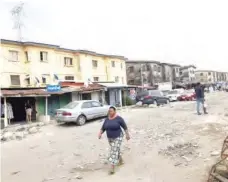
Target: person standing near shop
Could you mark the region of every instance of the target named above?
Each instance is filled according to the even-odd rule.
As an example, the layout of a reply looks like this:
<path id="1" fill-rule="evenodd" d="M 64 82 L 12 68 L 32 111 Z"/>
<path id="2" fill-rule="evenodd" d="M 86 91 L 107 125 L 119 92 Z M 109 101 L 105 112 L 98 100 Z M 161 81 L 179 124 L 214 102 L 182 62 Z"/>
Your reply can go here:
<path id="1" fill-rule="evenodd" d="M 25 105 L 26 117 L 26 121 L 29 123 L 33 122 L 31 120 L 32 111 L 32 107 L 29 101 L 30 100 L 28 100 Z"/>

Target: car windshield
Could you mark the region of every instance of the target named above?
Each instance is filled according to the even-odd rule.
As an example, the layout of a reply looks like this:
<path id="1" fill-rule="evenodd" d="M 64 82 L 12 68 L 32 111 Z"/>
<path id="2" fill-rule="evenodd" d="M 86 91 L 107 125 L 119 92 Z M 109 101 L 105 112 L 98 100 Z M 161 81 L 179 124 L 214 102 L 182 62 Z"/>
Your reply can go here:
<path id="1" fill-rule="evenodd" d="M 155 90 L 150 90 L 149 93 L 150 95 L 155 96 L 163 96 L 163 93 L 161 91 Z"/>
<path id="2" fill-rule="evenodd" d="M 170 92 L 168 91 L 162 91 L 163 94 L 166 95 Z"/>
<path id="3" fill-rule="evenodd" d="M 168 94 L 177 94 L 179 92 L 175 90 L 171 91 L 170 90 Z"/>
<path id="4" fill-rule="evenodd" d="M 63 108 L 68 109 L 72 109 L 78 106 L 80 104 L 77 102 L 72 102 L 70 103 L 63 107 Z"/>

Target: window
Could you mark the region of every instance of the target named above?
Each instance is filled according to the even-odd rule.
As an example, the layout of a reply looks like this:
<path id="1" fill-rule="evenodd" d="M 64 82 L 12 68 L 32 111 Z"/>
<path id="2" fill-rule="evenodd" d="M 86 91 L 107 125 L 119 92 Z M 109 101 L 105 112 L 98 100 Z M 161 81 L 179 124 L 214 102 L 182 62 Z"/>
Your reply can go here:
<path id="1" fill-rule="evenodd" d="M 115 82 L 119 82 L 119 77 L 117 75 L 115 78 Z"/>
<path id="2" fill-rule="evenodd" d="M 97 82 L 99 81 L 99 77 L 93 77 L 93 79 L 96 83 Z"/>
<path id="3" fill-rule="evenodd" d="M 18 58 L 18 51 L 16 51 L 10 50 L 9 53 L 9 61 L 19 61 Z"/>
<path id="4" fill-rule="evenodd" d="M 42 83 L 46 84 L 47 79 L 44 77 L 42 77 Z"/>
<path id="5" fill-rule="evenodd" d="M 11 83 L 11 85 L 15 85 L 19 86 L 20 84 L 20 76 L 18 75 L 10 75 Z"/>
<path id="6" fill-rule="evenodd" d="M 129 80 L 128 83 L 130 85 L 134 85 L 134 80 Z"/>
<path id="7" fill-rule="evenodd" d="M 65 76 L 65 80 L 74 80 L 74 76 Z"/>
<path id="8" fill-rule="evenodd" d="M 200 73 L 200 76 L 203 76 L 203 73 Z"/>
<path id="9" fill-rule="evenodd" d="M 121 68 L 122 69 L 123 69 L 123 65 L 122 62 L 120 66 Z"/>
<path id="10" fill-rule="evenodd" d="M 98 61 L 96 60 L 92 60 L 92 64 L 93 68 L 97 68 L 98 66 Z"/>
<path id="11" fill-rule="evenodd" d="M 131 73 L 135 72 L 134 71 L 134 67 L 133 66 L 129 67 L 130 74 Z"/>
<path id="12" fill-rule="evenodd" d="M 158 69 L 157 65 L 155 65 L 153 66 L 154 70 L 154 71 L 158 71 L 157 67 Z"/>
<path id="13" fill-rule="evenodd" d="M 25 52 L 26 62 L 30 61 L 29 60 L 28 52 L 26 50 Z"/>
<path id="14" fill-rule="evenodd" d="M 40 61 L 45 62 L 49 61 L 48 60 L 48 53 L 46 52 L 41 51 L 40 54 Z"/>
<path id="15" fill-rule="evenodd" d="M 101 104 L 98 102 L 93 102 L 91 103 L 92 107 L 101 107 Z"/>
<path id="16" fill-rule="evenodd" d="M 64 57 L 64 66 L 73 66 L 73 59 L 69 57 Z"/>
<path id="17" fill-rule="evenodd" d="M 212 81 L 210 77 L 208 81 L 211 82 Z"/>
<path id="18" fill-rule="evenodd" d="M 211 72 L 209 72 L 208 75 L 211 75 Z"/>
<path id="19" fill-rule="evenodd" d="M 111 61 L 112 68 L 113 67 L 115 67 L 115 61 Z"/>
<path id="20" fill-rule="evenodd" d="M 29 77 L 25 79 L 26 85 L 30 85 L 30 78 Z"/>
<path id="21" fill-rule="evenodd" d="M 90 108 L 92 107 L 91 102 L 84 102 L 82 105 L 82 107 L 83 109 Z"/>
<path id="22" fill-rule="evenodd" d="M 161 67 L 159 65 L 157 68 L 158 73 L 159 72 L 161 72 Z"/>

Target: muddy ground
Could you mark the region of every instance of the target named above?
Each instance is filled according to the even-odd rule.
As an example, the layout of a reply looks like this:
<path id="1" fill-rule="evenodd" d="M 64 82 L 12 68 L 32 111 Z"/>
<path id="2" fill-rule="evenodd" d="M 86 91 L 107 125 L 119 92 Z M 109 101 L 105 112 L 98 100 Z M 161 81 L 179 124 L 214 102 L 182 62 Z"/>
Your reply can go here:
<path id="1" fill-rule="evenodd" d="M 21 140 L 14 140 L 7 142 L 2 142 L 1 149 L 1 170 L 2 182 L 42 182 L 46 181 L 63 182 L 73 181 L 92 182 L 124 182 L 128 181 L 135 182 L 139 181 L 148 182 L 201 182 L 206 180 L 210 166 L 217 160 L 224 139 L 228 132 L 228 92 L 216 92 L 214 93 L 206 94 L 209 114 L 198 116 L 195 112 L 195 102 L 183 102 L 173 103 L 169 106 L 157 108 L 141 108 L 125 109 L 118 113 L 124 117 L 128 125 L 132 139 L 129 142 L 125 141 L 122 147 L 125 161 L 125 165 L 121 166 L 113 176 L 108 176 L 108 166 L 106 162 L 106 158 L 108 151 L 108 145 L 105 134 L 101 140 L 96 139 L 98 132 L 102 123 L 101 120 L 93 121 L 81 127 L 73 125 L 53 125 L 43 126 L 38 133 L 32 134 Z"/>

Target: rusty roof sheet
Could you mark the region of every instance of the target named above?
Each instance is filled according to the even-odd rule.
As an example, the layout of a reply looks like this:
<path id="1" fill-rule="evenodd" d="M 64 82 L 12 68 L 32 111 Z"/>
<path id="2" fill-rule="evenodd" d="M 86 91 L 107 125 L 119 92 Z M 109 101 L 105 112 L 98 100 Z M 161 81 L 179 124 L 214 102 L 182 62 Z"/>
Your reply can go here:
<path id="1" fill-rule="evenodd" d="M 95 83 L 91 84 L 89 84 L 88 87 L 81 87 L 80 91 L 82 92 L 89 91 L 99 91 L 104 89 L 105 87 L 99 84 Z"/>
<path id="2" fill-rule="evenodd" d="M 48 96 L 52 94 L 60 94 L 69 93 L 75 91 L 79 91 L 79 88 L 71 87 L 65 87 L 60 90 L 62 91 L 56 92 L 47 92 L 46 89 L 29 89 L 13 90 L 6 90 L 8 89 L 1 90 L 1 95 L 4 96 L 30 96 L 32 95 L 37 96 L 35 95 L 40 96 Z"/>
<path id="3" fill-rule="evenodd" d="M 23 96 L 30 95 L 50 95 L 43 89 L 28 89 L 30 90 L 25 89 L 23 90 L 1 90 L 2 97 L 3 96 L 15 96 L 19 95 Z"/>

